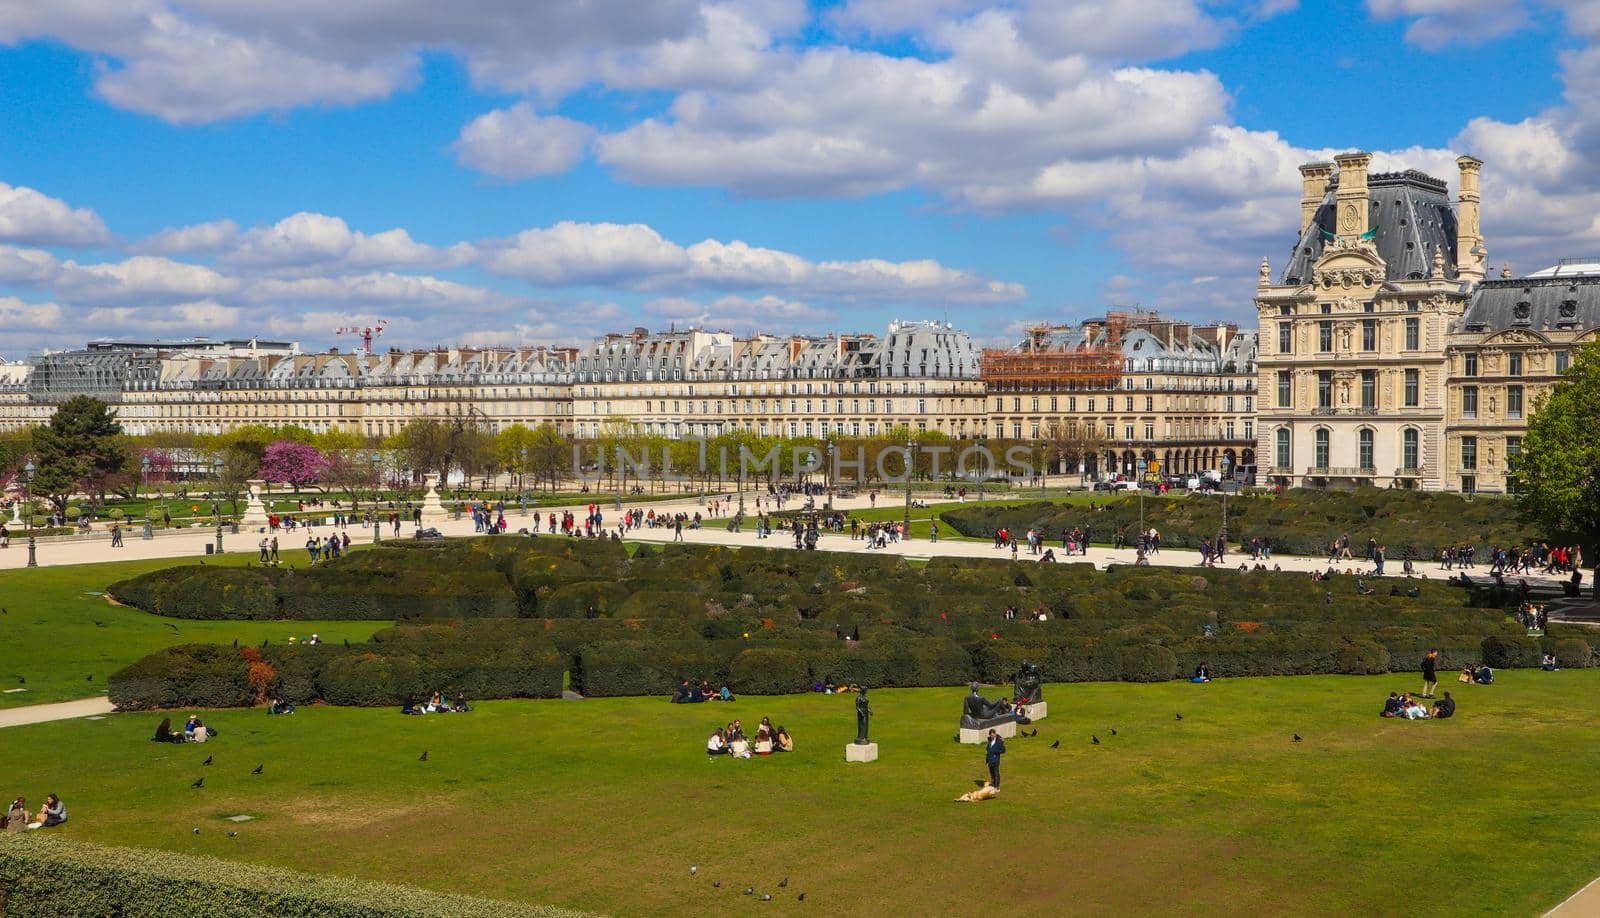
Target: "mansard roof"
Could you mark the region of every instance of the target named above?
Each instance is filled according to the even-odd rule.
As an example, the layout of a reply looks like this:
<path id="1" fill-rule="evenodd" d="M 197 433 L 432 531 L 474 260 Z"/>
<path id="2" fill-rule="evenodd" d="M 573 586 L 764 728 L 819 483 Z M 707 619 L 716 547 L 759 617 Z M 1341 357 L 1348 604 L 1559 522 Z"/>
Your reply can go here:
<path id="1" fill-rule="evenodd" d="M 1455 325 L 1457 331 L 1491 333 L 1510 328 L 1519 328 L 1540 331 L 1569 329 L 1584 330 L 1600 327 L 1600 265 L 1591 265 L 1588 273 L 1561 273 L 1558 269 L 1575 270 L 1579 265 L 1570 264 L 1556 266 L 1519 278 L 1484 279 L 1475 289 L 1462 316 Z"/>
<path id="2" fill-rule="evenodd" d="M 1446 183 L 1413 169 L 1396 173 L 1379 173 L 1368 176 L 1369 226 L 1375 231 L 1371 240 L 1386 266 L 1386 280 L 1421 279 L 1429 277 L 1435 248 L 1443 251 L 1445 277 L 1456 278 L 1457 224 Z M 1330 236 L 1336 235 L 1336 205 L 1337 177 L 1329 186 L 1312 220 L 1301 235 L 1279 280 L 1283 284 L 1310 284 L 1313 269 Z"/>

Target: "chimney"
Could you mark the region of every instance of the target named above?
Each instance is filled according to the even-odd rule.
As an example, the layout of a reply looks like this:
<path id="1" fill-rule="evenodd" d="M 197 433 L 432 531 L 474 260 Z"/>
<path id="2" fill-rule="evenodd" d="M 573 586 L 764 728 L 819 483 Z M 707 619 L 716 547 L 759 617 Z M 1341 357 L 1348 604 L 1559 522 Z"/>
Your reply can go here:
<path id="1" fill-rule="evenodd" d="M 1333 164 L 1326 162 L 1305 163 L 1299 167 L 1303 184 L 1301 207 L 1302 215 L 1300 231 L 1302 235 L 1310 225 L 1328 189 L 1333 171 Z"/>
<path id="2" fill-rule="evenodd" d="M 1338 186 L 1336 194 L 1337 215 L 1334 232 L 1346 242 L 1353 242 L 1369 228 L 1371 206 L 1368 197 L 1367 170 L 1372 158 L 1368 153 L 1358 151 L 1334 157 L 1338 168 Z"/>
<path id="3" fill-rule="evenodd" d="M 1486 253 L 1480 231 L 1480 204 L 1479 177 L 1482 161 L 1470 156 L 1463 155 L 1456 159 L 1459 171 L 1459 197 L 1457 235 L 1457 270 L 1459 278 L 1471 284 L 1481 280 L 1485 277 Z"/>

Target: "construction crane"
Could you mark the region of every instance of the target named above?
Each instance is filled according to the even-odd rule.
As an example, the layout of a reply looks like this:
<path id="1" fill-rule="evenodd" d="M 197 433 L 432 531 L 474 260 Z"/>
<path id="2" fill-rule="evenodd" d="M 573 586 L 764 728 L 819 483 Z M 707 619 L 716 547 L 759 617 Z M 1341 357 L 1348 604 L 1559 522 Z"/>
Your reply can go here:
<path id="1" fill-rule="evenodd" d="M 387 320 L 379 320 L 372 326 L 342 326 L 335 329 L 335 335 L 357 334 L 361 335 L 364 353 L 368 355 L 372 355 L 372 346 L 374 338 L 382 334 L 387 324 Z"/>

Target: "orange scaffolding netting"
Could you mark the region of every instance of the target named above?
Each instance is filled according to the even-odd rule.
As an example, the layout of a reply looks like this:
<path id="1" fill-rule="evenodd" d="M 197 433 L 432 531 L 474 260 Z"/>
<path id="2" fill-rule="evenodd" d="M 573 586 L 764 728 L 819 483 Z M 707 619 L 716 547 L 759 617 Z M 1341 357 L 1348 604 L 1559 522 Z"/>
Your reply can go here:
<path id="1" fill-rule="evenodd" d="M 1051 342 L 1051 333 L 1061 331 L 1064 327 L 1041 324 L 1028 327 L 1026 340 L 1012 349 L 986 349 L 982 352 L 981 375 L 985 383 L 996 388 L 1046 388 L 1065 384 L 1090 387 L 1110 384 L 1119 380 L 1123 374 L 1124 359 L 1121 349 L 1122 336 L 1136 318 L 1128 313 L 1109 312 L 1104 322 L 1087 323 L 1085 336 L 1082 341 L 1069 344 Z"/>

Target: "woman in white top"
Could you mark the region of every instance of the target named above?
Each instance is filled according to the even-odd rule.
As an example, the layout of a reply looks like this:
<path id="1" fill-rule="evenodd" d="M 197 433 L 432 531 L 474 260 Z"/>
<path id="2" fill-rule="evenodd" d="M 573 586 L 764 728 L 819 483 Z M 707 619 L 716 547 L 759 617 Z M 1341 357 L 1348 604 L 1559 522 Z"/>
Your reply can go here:
<path id="1" fill-rule="evenodd" d="M 710 735 L 707 741 L 707 751 L 708 755 L 721 755 L 728 753 L 728 747 L 724 737 L 723 730 L 719 728 Z"/>

